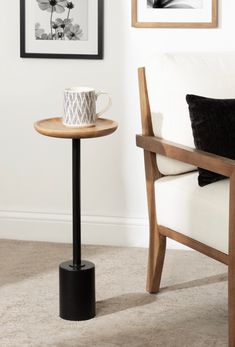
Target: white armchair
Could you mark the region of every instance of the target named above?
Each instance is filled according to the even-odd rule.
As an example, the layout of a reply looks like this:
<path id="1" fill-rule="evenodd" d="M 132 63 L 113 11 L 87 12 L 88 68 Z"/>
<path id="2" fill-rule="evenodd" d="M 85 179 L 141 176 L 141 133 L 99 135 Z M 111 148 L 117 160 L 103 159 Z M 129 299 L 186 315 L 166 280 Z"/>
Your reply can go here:
<path id="1" fill-rule="evenodd" d="M 214 53 L 206 54 L 166 54 L 158 58 L 146 68 L 147 76 L 147 83 L 145 68 L 139 68 L 139 80 L 142 126 L 142 135 L 136 135 L 137 146 L 142 148 L 144 152 L 150 233 L 148 270 L 147 279 L 147 291 L 154 294 L 159 291 L 166 246 L 166 241 L 168 237 L 221 262 L 228 265 L 229 347 L 235 347 L 235 161 L 209 153 L 194 149 L 192 133 L 187 106 L 185 99 L 186 94 L 196 94 L 209 97 L 226 98 L 235 98 L 235 53 L 218 54 Z M 227 176 L 228 179 L 214 183 L 202 188 L 198 186 L 196 166 Z"/>

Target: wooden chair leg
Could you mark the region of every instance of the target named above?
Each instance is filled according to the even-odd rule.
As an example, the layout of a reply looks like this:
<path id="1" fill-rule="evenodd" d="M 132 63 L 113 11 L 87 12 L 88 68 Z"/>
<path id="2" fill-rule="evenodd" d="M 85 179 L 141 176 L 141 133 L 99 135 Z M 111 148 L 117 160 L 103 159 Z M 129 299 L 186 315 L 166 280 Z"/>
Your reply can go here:
<path id="1" fill-rule="evenodd" d="M 229 347 L 235 347 L 235 173 L 234 171 L 230 178 L 230 193 L 229 216 L 229 254 L 228 275 L 228 302 L 229 324 Z"/>
<path id="2" fill-rule="evenodd" d="M 150 230 L 149 252 L 148 261 L 147 281 L 147 285 L 146 288 L 149 293 L 157 293 L 159 292 L 162 273 L 163 266 L 164 262 L 166 246 L 166 237 L 159 234 L 157 228 L 157 224 L 154 228 L 154 230 Z"/>
<path id="3" fill-rule="evenodd" d="M 149 220 L 150 231 L 149 252 L 147 280 L 147 291 L 151 293 L 157 293 L 159 290 L 164 259 L 166 246 L 166 237 L 159 234 L 157 227 L 155 196 L 154 185 L 155 181 L 162 176 L 158 169 L 156 161 L 156 154 L 148 151 L 144 151 L 146 182 L 148 206 Z M 138 71 L 139 80 L 140 102 L 141 109 L 142 131 L 143 135 L 154 136 L 152 124 L 151 113 L 148 95 L 147 85 L 145 73 L 145 69 L 141 67 Z"/>
<path id="4" fill-rule="evenodd" d="M 159 290 L 164 260 L 166 247 L 166 237 L 159 234 L 157 225 L 156 212 L 155 195 L 154 182 L 160 175 L 156 165 L 156 156 L 149 152 L 144 151 L 145 164 L 146 178 L 146 184 L 148 205 L 149 221 L 150 234 L 149 239 L 149 252 L 148 263 L 147 280 L 147 284 L 146 288 L 149 293 L 157 293 Z"/>
<path id="5" fill-rule="evenodd" d="M 229 216 L 229 254 L 228 275 L 228 302 L 229 324 L 229 347 L 235 347 L 235 173 L 234 171 L 230 178 L 230 193 Z"/>
<path id="6" fill-rule="evenodd" d="M 228 314 L 229 320 L 229 347 L 235 347 L 235 266 L 231 265 L 229 265 L 228 285 L 228 308 L 229 316 Z"/>

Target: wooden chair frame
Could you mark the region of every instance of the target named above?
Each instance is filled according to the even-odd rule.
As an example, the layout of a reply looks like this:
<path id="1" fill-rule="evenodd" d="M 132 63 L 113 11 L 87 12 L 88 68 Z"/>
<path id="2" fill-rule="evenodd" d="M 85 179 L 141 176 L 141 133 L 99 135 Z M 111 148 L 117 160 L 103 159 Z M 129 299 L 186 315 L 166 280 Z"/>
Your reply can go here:
<path id="1" fill-rule="evenodd" d="M 142 135 L 136 135 L 136 145 L 144 150 L 144 155 L 149 221 L 149 232 L 150 230 L 149 243 L 148 270 L 147 275 L 147 291 L 151 293 L 156 293 L 159 291 L 166 247 L 166 237 L 170 238 L 204 254 L 227 265 L 228 265 L 228 296 L 229 328 L 229 347 L 235 347 L 235 160 L 230 159 L 212 154 L 207 152 L 201 151 L 155 137 L 153 132 L 150 107 L 145 72 L 145 68 L 138 68 L 140 100 L 142 127 Z M 158 178 L 162 177 L 158 169 L 156 161 L 156 154 L 160 154 L 167 157 L 212 171 L 230 178 L 229 224 L 229 252 L 226 254 L 173 230 L 157 224 L 155 198 L 154 183 Z"/>

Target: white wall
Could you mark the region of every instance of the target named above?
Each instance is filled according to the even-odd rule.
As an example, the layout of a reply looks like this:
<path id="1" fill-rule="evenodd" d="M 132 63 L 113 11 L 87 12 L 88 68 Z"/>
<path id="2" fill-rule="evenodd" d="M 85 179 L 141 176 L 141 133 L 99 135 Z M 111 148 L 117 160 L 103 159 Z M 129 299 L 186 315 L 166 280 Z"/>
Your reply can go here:
<path id="1" fill-rule="evenodd" d="M 84 221 L 83 242 L 129 245 L 147 245 L 147 215 L 142 150 L 135 148 L 135 134 L 140 132 L 140 120 L 136 68 L 143 64 L 147 56 L 159 51 L 172 51 L 235 50 L 234 29 L 235 0 L 220 1 L 219 29 L 131 29 L 131 0 L 105 0 L 105 56 L 103 61 L 24 59 L 19 58 L 19 1 L 2 1 L 1 8 L 0 93 L 0 237 L 40 240 L 69 241 L 71 236 L 70 224 L 71 198 L 71 144 L 69 140 L 58 140 L 40 136 L 33 130 L 33 122 L 41 118 L 61 115 L 62 107 L 62 92 L 65 87 L 76 85 L 92 85 L 96 88 L 108 91 L 113 95 L 113 107 L 107 116 L 119 122 L 119 131 L 110 137 L 83 141 L 83 177 L 82 198 Z"/>

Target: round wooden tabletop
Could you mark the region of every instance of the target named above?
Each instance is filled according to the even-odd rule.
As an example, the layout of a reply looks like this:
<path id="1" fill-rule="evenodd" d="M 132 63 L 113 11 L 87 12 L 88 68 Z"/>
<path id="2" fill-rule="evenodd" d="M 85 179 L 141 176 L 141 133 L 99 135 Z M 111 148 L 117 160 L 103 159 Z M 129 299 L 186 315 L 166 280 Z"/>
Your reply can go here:
<path id="1" fill-rule="evenodd" d="M 36 131 L 43 135 L 51 137 L 62 138 L 76 139 L 93 138 L 105 136 L 110 134 L 114 132 L 118 127 L 117 122 L 110 120 L 102 118 L 98 118 L 95 125 L 90 127 L 78 128 L 66 126 L 62 123 L 62 118 L 48 118 L 50 119 L 45 119 L 37 121 L 34 125 Z"/>

